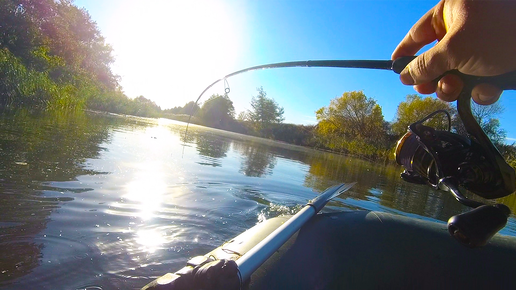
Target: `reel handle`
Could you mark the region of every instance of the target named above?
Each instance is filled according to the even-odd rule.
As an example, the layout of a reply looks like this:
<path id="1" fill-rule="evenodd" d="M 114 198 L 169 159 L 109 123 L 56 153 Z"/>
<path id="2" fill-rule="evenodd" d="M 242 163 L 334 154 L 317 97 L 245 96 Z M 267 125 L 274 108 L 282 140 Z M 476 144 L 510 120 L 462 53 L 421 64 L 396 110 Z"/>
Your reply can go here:
<path id="1" fill-rule="evenodd" d="M 475 209 L 468 212 L 451 217 L 448 221 L 448 232 L 463 245 L 473 248 L 485 246 L 494 235 L 506 225 L 510 212 L 509 208 L 501 204 L 497 204 L 495 205 L 484 205 L 480 206 Z"/>

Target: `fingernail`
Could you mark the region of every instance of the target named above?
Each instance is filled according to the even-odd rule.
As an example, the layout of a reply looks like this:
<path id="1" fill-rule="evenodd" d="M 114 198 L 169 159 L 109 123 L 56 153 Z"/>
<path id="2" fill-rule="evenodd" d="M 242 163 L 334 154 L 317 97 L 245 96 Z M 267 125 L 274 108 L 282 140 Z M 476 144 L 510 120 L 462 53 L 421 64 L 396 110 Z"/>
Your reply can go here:
<path id="1" fill-rule="evenodd" d="M 454 87 L 449 85 L 448 83 L 444 82 L 439 82 L 440 87 L 441 91 L 445 94 L 450 94 L 454 93 L 455 90 Z"/>
<path id="2" fill-rule="evenodd" d="M 478 97 L 480 101 L 484 103 L 489 104 L 491 103 L 494 97 L 492 96 L 480 94 L 478 94 Z"/>
<path id="3" fill-rule="evenodd" d="M 414 85 L 415 83 L 410 73 L 410 70 L 408 66 L 401 72 L 400 77 L 400 79 L 403 84 L 408 85 Z"/>

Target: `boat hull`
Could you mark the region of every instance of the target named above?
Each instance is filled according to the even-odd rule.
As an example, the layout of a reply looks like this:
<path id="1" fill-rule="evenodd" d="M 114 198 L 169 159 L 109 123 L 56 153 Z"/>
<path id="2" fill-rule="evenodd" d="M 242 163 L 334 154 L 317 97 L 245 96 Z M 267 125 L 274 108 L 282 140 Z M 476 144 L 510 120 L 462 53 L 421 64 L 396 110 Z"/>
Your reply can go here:
<path id="1" fill-rule="evenodd" d="M 516 280 L 514 276 L 516 268 L 516 238 L 497 235 L 484 247 L 472 249 L 462 245 L 449 235 L 445 224 L 438 223 L 385 213 L 364 211 L 353 211 L 317 215 L 305 225 L 252 275 L 249 289 L 386 289 L 516 289 Z M 279 217 L 267 221 L 254 227 L 231 240 L 206 255 L 222 259 L 237 259 L 289 218 Z"/>

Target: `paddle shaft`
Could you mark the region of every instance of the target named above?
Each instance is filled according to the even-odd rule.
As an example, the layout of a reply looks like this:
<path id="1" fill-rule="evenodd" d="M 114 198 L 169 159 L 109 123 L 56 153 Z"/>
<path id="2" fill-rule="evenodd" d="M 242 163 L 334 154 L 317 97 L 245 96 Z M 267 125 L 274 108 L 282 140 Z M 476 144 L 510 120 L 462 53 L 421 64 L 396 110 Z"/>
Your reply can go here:
<path id="1" fill-rule="evenodd" d="M 270 257 L 295 233 L 311 218 L 317 214 L 330 200 L 346 191 L 356 183 L 351 183 L 349 184 L 342 184 L 332 187 L 321 193 L 318 197 L 311 201 L 295 215 L 282 225 L 279 227 L 263 240 L 237 260 L 236 263 L 238 267 L 238 273 L 241 284 L 242 285 L 252 274 L 257 269 Z"/>
<path id="2" fill-rule="evenodd" d="M 242 285 L 252 274 L 256 270 L 295 233 L 311 218 L 317 213 L 314 207 L 307 205 L 293 217 L 287 221 L 249 251 L 237 260 L 236 262 L 238 266 L 239 276 Z"/>

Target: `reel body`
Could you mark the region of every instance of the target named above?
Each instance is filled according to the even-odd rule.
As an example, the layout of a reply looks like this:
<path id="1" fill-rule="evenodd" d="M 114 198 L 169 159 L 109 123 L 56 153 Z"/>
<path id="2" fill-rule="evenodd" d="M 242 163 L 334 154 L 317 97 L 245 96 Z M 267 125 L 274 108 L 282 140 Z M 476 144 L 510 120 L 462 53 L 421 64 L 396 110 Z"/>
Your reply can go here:
<path id="1" fill-rule="evenodd" d="M 405 170 L 401 176 L 405 181 L 429 185 L 437 189 L 442 178 L 455 178 L 459 185 L 475 194 L 487 199 L 503 197 L 512 193 L 515 189 L 505 185 L 502 175 L 502 168 L 488 156 L 488 152 L 475 140 L 447 131 L 442 131 L 423 125 L 420 121 L 410 125 L 408 131 L 398 142 L 396 150 L 396 159 L 397 163 L 404 166 Z"/>

